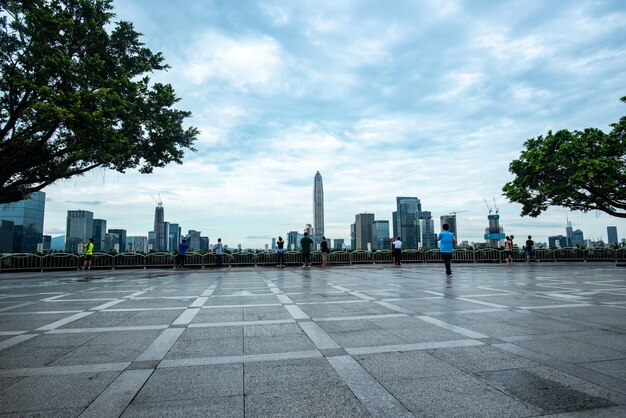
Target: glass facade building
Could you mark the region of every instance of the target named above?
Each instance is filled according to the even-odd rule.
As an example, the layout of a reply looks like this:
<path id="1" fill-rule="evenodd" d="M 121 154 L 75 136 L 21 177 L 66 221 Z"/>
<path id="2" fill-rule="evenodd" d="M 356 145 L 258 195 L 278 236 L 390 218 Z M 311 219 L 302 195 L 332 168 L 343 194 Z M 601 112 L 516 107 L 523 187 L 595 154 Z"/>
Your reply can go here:
<path id="1" fill-rule="evenodd" d="M 372 249 L 378 250 L 385 249 L 390 249 L 391 243 L 390 236 L 389 221 L 385 220 L 375 220 L 373 223 L 373 238 Z"/>
<path id="2" fill-rule="evenodd" d="M 105 237 L 107 229 L 107 221 L 103 219 L 93 219 L 93 232 L 92 236 L 94 240 L 94 252 L 106 251 L 105 244 Z"/>
<path id="3" fill-rule="evenodd" d="M 93 230 L 93 213 L 89 211 L 79 210 L 70 210 L 67 214 L 66 236 L 65 243 L 65 252 L 74 253 L 78 252 L 79 243 L 87 243 L 89 238 L 92 238 Z"/>
<path id="4" fill-rule="evenodd" d="M 419 238 L 419 228 L 418 224 L 419 214 L 421 211 L 421 201 L 416 197 L 397 197 L 396 200 L 397 205 L 396 218 L 397 236 L 400 236 L 403 244 L 402 248 L 416 249 L 418 248 Z"/>
<path id="5" fill-rule="evenodd" d="M 322 178 L 318 170 L 314 178 L 313 205 L 314 220 L 313 225 L 314 233 L 314 237 L 313 237 L 315 244 L 321 243 L 321 239 L 324 234 L 324 196 Z"/>
<path id="6" fill-rule="evenodd" d="M 45 206 L 45 192 L 33 192 L 28 199 L 0 205 L 0 220 L 13 222 L 13 237 L 12 252 L 23 252 L 28 253 L 37 251 L 37 245 L 43 241 L 43 230 Z"/>

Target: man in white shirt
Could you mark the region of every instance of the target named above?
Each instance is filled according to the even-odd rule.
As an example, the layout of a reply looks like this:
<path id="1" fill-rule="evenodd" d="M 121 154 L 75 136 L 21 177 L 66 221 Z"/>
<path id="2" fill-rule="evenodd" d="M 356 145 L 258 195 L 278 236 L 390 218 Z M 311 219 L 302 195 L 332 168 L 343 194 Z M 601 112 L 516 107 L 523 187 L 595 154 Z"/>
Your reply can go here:
<path id="1" fill-rule="evenodd" d="M 402 242 L 400 237 L 399 236 L 394 240 L 393 245 L 393 255 L 392 253 L 395 263 L 395 265 L 400 265 L 401 263 L 401 254 Z"/>

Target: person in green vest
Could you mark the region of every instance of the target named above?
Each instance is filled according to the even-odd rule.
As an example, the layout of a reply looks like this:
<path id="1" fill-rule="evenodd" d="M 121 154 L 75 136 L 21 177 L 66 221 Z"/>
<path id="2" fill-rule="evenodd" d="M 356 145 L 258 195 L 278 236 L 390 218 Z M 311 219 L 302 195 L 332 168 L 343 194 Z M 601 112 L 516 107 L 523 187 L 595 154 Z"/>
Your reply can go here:
<path id="1" fill-rule="evenodd" d="M 301 240 L 300 243 L 302 254 L 303 264 L 303 268 L 310 267 L 311 261 L 311 247 L 314 241 L 308 236 L 308 232 L 304 232 L 304 236 Z"/>
<path id="2" fill-rule="evenodd" d="M 85 248 L 85 253 L 83 266 L 79 269 L 82 270 L 90 270 L 93 258 L 93 250 L 94 246 L 93 242 L 93 238 L 89 238 L 89 241 Z"/>

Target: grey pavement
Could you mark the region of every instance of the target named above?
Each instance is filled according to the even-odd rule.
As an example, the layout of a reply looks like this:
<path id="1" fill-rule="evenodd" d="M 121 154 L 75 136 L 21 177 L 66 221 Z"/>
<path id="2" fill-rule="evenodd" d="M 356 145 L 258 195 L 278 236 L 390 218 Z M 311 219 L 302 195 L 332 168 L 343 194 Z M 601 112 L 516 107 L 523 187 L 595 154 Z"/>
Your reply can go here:
<path id="1" fill-rule="evenodd" d="M 193 416 L 206 417 L 412 417 L 607 417 L 626 416 L 626 268 L 606 263 L 522 263 L 513 265 L 453 265 L 454 276 L 446 278 L 441 264 L 374 265 L 276 269 L 251 267 L 196 270 L 126 270 L 78 272 L 15 273 L 0 275 L 0 416 L 101 417 Z"/>

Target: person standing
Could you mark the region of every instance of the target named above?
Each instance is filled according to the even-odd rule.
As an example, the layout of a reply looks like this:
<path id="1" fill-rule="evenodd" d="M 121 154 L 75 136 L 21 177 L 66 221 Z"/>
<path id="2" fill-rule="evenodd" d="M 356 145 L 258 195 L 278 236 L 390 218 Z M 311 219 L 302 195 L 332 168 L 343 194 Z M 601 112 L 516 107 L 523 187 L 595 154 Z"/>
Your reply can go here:
<path id="1" fill-rule="evenodd" d="M 300 242 L 302 254 L 303 263 L 303 267 L 310 267 L 311 261 L 311 247 L 314 241 L 308 236 L 308 232 L 304 232 L 304 236 Z"/>
<path id="2" fill-rule="evenodd" d="M 530 262 L 531 260 L 534 256 L 534 242 L 532 239 L 531 235 L 528 235 L 528 238 L 526 242 L 526 262 Z"/>
<path id="3" fill-rule="evenodd" d="M 94 246 L 93 242 L 93 238 L 89 238 L 88 243 L 86 246 L 85 250 L 85 254 L 83 266 L 79 269 L 82 270 L 90 270 L 92 264 L 93 256 L 93 250 Z"/>
<path id="4" fill-rule="evenodd" d="M 323 235 L 322 240 L 320 245 L 322 256 L 322 265 L 323 267 L 327 267 L 328 263 L 328 255 L 329 253 L 328 242 L 324 236 Z"/>
<path id="5" fill-rule="evenodd" d="M 438 241 L 440 241 L 440 252 L 444 262 L 447 276 L 452 276 L 451 265 L 451 261 L 454 247 L 456 243 L 456 239 L 453 233 L 449 232 L 449 224 L 443 224 L 442 227 L 443 231 L 438 235 Z"/>
<path id="6" fill-rule="evenodd" d="M 504 253 L 507 264 L 512 264 L 513 259 L 512 256 L 512 242 L 509 236 L 506 236 L 506 239 L 504 245 Z"/>
<path id="7" fill-rule="evenodd" d="M 178 253 L 176 257 L 176 268 L 180 267 L 184 267 L 186 257 L 186 253 L 190 246 L 186 243 L 186 239 L 183 239 L 181 243 L 179 244 L 178 249 Z"/>
<path id="8" fill-rule="evenodd" d="M 401 254 L 402 242 L 400 237 L 398 236 L 393 243 L 393 257 L 395 261 L 395 265 L 401 265 Z"/>
<path id="9" fill-rule="evenodd" d="M 222 266 L 223 256 L 223 245 L 221 241 L 221 238 L 218 238 L 218 242 L 215 244 L 214 248 L 216 259 L 217 268 Z"/>
<path id="10" fill-rule="evenodd" d="M 284 268 L 285 252 L 284 246 L 285 242 L 280 235 L 277 242 L 276 243 L 277 247 L 278 267 L 280 268 Z"/>

